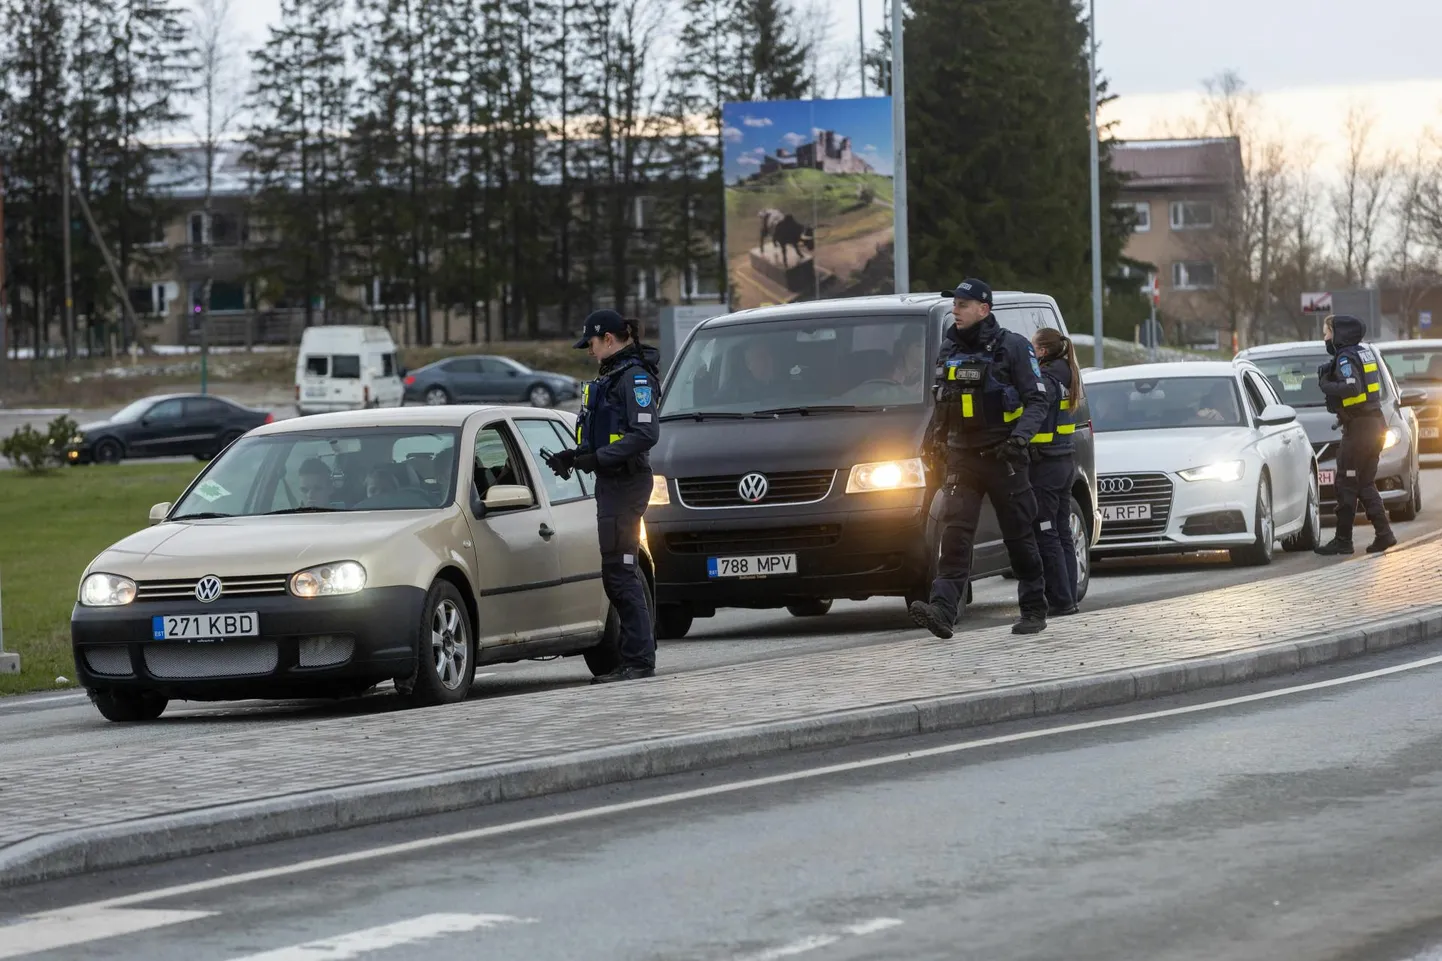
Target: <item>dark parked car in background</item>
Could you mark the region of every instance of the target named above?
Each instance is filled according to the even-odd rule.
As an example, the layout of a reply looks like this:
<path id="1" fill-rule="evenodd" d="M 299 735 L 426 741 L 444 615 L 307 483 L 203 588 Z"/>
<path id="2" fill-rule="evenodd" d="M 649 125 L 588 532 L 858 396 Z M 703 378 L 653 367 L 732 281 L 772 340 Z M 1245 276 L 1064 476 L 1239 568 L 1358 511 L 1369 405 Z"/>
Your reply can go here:
<path id="1" fill-rule="evenodd" d="M 1325 409 L 1325 397 L 1317 383 L 1317 367 L 1330 359 L 1320 341 L 1264 345 L 1243 350 L 1237 357 L 1252 362 L 1267 378 L 1283 403 L 1294 408 L 1316 454 L 1321 505 L 1325 515 L 1334 511 L 1336 460 L 1341 434 L 1334 415 Z M 1420 391 L 1400 390 L 1385 362 L 1381 367 L 1381 404 L 1388 428 L 1377 474 L 1377 487 L 1394 521 L 1413 520 L 1423 505 L 1420 478 L 1418 419 L 1410 407 L 1424 399 Z"/>
<path id="2" fill-rule="evenodd" d="M 1417 420 L 1420 452 L 1426 454 L 1442 453 L 1442 436 L 1438 435 L 1442 427 L 1442 339 L 1374 343 L 1396 383 L 1401 387 L 1404 397 L 1414 394 L 1419 398 L 1413 409 Z"/>
<path id="3" fill-rule="evenodd" d="M 174 394 L 149 397 L 134 402 L 105 420 L 81 425 L 65 451 L 70 464 L 117 463 L 123 459 L 156 457 L 191 456 L 204 460 L 211 458 L 251 429 L 275 420 L 271 412 L 249 408 L 219 397 L 196 394 Z"/>
<path id="4" fill-rule="evenodd" d="M 576 379 L 562 374 L 534 370 L 510 358 L 491 355 L 470 355 L 443 359 L 410 372 L 404 377 L 405 399 L 431 405 L 478 402 L 528 403 L 536 407 L 551 407 L 579 396 L 580 386 Z"/>

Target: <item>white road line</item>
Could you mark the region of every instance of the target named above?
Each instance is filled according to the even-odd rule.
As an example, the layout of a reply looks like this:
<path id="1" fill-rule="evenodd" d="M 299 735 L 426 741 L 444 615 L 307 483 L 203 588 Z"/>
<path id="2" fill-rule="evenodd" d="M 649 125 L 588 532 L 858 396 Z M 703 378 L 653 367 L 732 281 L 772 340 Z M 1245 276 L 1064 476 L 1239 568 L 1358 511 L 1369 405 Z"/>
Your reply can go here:
<path id="1" fill-rule="evenodd" d="M 901 925 L 903 922 L 898 919 L 886 918 L 878 918 L 850 926 L 844 929 L 847 934 L 853 936 L 866 936 Z"/>
<path id="2" fill-rule="evenodd" d="M 507 915 L 481 914 L 453 914 L 437 913 L 333 937 L 237 958 L 232 961 L 347 961 L 367 954 L 459 933 L 494 927 L 504 924 L 533 923 L 533 919 L 523 919 Z"/>
<path id="3" fill-rule="evenodd" d="M 878 918 L 845 927 L 840 934 L 823 934 L 806 937 L 791 943 L 746 956 L 737 961 L 776 961 L 780 959 L 793 957 L 835 944 L 846 938 L 865 937 L 901 925 L 902 920 L 891 918 Z"/>
<path id="4" fill-rule="evenodd" d="M 375 860 L 506 835 L 556 827 L 641 810 L 958 753 L 996 746 L 1212 711 L 1343 686 L 1442 664 L 1441 655 L 1394 666 L 1302 685 L 1158 711 L 1076 723 L 991 737 L 677 792 L 403 842 L 168 887 L 92 902 L 85 907 L 98 908 L 122 907 Z"/>
<path id="5" fill-rule="evenodd" d="M 83 693 L 68 693 L 39 697 L 28 697 L 22 700 L 10 701 L 11 700 L 0 701 L 0 711 L 13 710 L 23 710 L 41 705 L 70 702 L 78 703 L 87 700 L 88 696 Z"/>
<path id="6" fill-rule="evenodd" d="M 213 916 L 214 912 L 203 911 L 75 908 L 29 916 L 11 924 L 0 924 L 0 960 L 124 935 Z"/>

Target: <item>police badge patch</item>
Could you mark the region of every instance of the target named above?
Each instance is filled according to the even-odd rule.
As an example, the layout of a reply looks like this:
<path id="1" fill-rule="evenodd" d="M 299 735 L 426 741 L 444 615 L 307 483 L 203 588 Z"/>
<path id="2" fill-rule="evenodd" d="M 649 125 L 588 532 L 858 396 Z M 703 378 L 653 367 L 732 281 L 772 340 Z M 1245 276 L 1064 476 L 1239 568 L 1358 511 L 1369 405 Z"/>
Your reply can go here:
<path id="1" fill-rule="evenodd" d="M 1338 358 L 1338 368 L 1340 373 L 1343 378 L 1349 378 L 1353 375 L 1349 360 L 1345 357 Z"/>
<path id="2" fill-rule="evenodd" d="M 634 394 L 637 406 L 642 408 L 649 407 L 652 401 L 652 388 L 649 386 L 638 386 L 634 388 Z"/>
<path id="3" fill-rule="evenodd" d="M 1040 380 L 1041 374 L 1038 361 L 1034 354 L 1030 358 L 1030 362 L 1035 376 Z"/>

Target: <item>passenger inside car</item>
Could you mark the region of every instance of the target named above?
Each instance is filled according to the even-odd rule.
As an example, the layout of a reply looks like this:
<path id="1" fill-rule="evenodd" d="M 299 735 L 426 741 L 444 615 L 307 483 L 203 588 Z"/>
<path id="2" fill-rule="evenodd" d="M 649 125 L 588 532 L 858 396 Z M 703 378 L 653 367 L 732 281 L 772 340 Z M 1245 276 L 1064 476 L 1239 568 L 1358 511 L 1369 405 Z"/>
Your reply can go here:
<path id="1" fill-rule="evenodd" d="M 298 470 L 298 487 L 302 507 L 328 507 L 343 506 L 335 499 L 336 485 L 330 468 L 318 457 L 313 457 L 303 461 Z"/>
<path id="2" fill-rule="evenodd" d="M 1237 408 L 1235 392 L 1229 383 L 1225 382 L 1213 386 L 1207 393 L 1195 415 L 1198 423 L 1236 423 L 1240 420 Z"/>
<path id="3" fill-rule="evenodd" d="M 398 491 L 401 485 L 395 474 L 393 464 L 379 464 L 372 467 L 365 479 L 366 498 L 375 498 L 383 494 Z"/>

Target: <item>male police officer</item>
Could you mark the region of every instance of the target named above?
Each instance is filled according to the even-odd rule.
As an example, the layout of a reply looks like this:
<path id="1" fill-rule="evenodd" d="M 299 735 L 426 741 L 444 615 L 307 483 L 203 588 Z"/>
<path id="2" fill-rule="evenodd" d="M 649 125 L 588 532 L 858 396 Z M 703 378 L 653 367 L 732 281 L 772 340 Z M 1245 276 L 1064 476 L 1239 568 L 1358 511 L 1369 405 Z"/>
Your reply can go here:
<path id="1" fill-rule="evenodd" d="M 658 369 L 659 351 L 640 343 L 639 326 L 613 310 L 599 310 L 589 316 L 577 349 L 586 349 L 601 363 L 597 379 L 584 386 L 577 433 L 578 447 L 547 456 L 547 463 L 559 476 L 568 477 L 572 468 L 594 473 L 603 587 L 619 618 L 621 664 L 614 672 L 596 677 L 594 683 L 631 680 L 655 675 L 655 640 L 639 564 L 640 524 L 654 486 L 648 453 L 660 437 L 656 412 L 660 399 Z"/>
<path id="2" fill-rule="evenodd" d="M 952 297 L 954 324 L 946 333 L 935 373 L 937 402 L 928 446 L 946 445 L 946 478 L 943 486 L 941 556 L 929 603 L 915 601 L 910 608 L 911 619 L 940 638 L 950 638 L 962 607 L 983 496 L 991 498 L 1019 587 L 1021 618 L 1013 625 L 1013 634 L 1035 634 L 1045 629 L 1047 608 L 1042 565 L 1033 528 L 1037 508 L 1028 473 L 1031 442 L 1047 415 L 1047 392 L 1033 348 L 1028 339 L 1000 327 L 991 311 L 993 296 L 989 285 L 972 278 L 944 294 Z"/>
<path id="3" fill-rule="evenodd" d="M 1331 541 L 1315 550 L 1322 555 L 1351 555 L 1353 551 L 1352 535 L 1357 502 L 1359 497 L 1375 530 L 1375 540 L 1366 550 L 1370 553 L 1383 552 L 1397 543 L 1375 482 L 1375 478 L 1387 428 L 1381 402 L 1380 356 L 1362 341 L 1366 326 L 1360 319 L 1347 315 L 1329 316 L 1323 324 L 1327 350 L 1335 359 L 1318 367 L 1319 386 L 1327 398 L 1327 409 L 1338 416 L 1343 434 L 1336 462 L 1336 534 Z"/>

